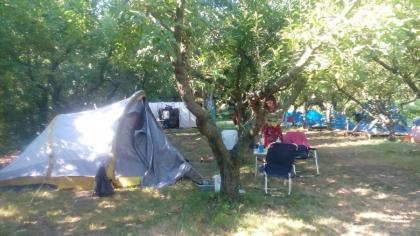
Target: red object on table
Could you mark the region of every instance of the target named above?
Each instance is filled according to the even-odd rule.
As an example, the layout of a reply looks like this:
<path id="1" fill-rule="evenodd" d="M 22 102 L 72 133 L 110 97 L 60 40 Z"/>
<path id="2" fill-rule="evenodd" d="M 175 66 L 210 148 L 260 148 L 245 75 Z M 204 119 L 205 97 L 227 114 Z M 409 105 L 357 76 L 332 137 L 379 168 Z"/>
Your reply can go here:
<path id="1" fill-rule="evenodd" d="M 276 126 L 266 125 L 263 127 L 262 131 L 264 142 L 264 146 L 267 147 L 272 143 L 276 141 L 278 137 L 281 141 L 283 141 L 282 132 L 280 125 L 277 124 Z"/>

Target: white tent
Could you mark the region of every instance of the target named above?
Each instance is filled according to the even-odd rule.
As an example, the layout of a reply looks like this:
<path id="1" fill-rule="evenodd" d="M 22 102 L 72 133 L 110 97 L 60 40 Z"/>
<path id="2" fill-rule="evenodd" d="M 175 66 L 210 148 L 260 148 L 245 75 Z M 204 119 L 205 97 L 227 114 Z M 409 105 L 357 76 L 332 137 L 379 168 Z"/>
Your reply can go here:
<path id="1" fill-rule="evenodd" d="M 172 106 L 170 107 L 175 108 L 179 109 L 179 124 L 180 128 L 187 128 L 196 127 L 196 117 L 189 111 L 184 102 L 158 102 L 154 103 L 149 103 L 149 106 L 152 112 L 155 117 L 158 117 L 159 109 L 163 109 L 167 106 Z"/>
<path id="2" fill-rule="evenodd" d="M 77 113 L 58 115 L 48 126 L 22 153 L 16 160 L 0 171 L 0 185 L 52 184 L 62 188 L 92 188 L 95 174 L 101 165 L 107 166 L 108 176 L 123 186 L 140 183 L 144 186 L 159 187 L 173 183 L 193 169 L 167 140 L 159 125 L 151 112 L 143 92 L 139 91 L 129 98 L 104 107 L 99 109 Z"/>

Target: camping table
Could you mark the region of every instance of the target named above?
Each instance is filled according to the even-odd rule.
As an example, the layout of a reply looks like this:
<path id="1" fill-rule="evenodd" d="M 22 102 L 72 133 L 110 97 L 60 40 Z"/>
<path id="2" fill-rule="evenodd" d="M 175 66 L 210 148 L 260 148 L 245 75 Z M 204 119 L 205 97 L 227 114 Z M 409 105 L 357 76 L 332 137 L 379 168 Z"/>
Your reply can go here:
<path id="1" fill-rule="evenodd" d="M 257 175 L 258 171 L 258 167 L 262 166 L 265 162 L 265 158 L 267 153 L 267 149 L 265 147 L 263 152 L 259 152 L 258 149 L 259 148 L 255 148 L 253 154 L 254 152 L 255 158 L 255 178 Z"/>

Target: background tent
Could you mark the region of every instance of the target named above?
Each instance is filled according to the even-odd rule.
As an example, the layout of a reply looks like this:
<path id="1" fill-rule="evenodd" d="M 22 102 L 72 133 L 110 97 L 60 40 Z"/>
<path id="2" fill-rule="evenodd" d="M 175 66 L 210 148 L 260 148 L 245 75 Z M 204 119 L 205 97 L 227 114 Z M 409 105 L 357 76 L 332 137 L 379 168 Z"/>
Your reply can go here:
<path id="1" fill-rule="evenodd" d="M 353 128 L 352 132 L 362 132 L 367 133 L 371 135 L 389 135 L 389 131 L 387 127 L 381 122 L 380 122 L 376 119 L 375 119 L 369 121 L 366 117 L 356 124 L 357 125 Z M 401 122 L 397 122 L 399 123 L 394 124 L 394 128 L 396 136 L 397 135 L 406 135 L 408 132 L 408 128 Z"/>
<path id="2" fill-rule="evenodd" d="M 154 103 L 149 103 L 149 106 L 152 112 L 155 117 L 158 117 L 159 109 L 163 109 L 167 106 L 172 106 L 170 107 L 175 108 L 179 109 L 179 127 L 182 128 L 187 128 L 196 127 L 196 117 L 189 111 L 184 102 L 158 102 Z"/>
<path id="3" fill-rule="evenodd" d="M 307 111 L 306 116 L 306 123 L 308 127 L 317 126 L 322 127 L 320 126 L 325 126 L 325 116 L 315 110 L 311 109 Z"/>
<path id="4" fill-rule="evenodd" d="M 284 116 L 284 120 L 286 123 L 290 123 L 290 124 L 298 126 L 302 126 L 303 124 L 303 116 L 302 112 L 296 111 L 292 111 L 294 112 L 286 112 Z"/>
<path id="5" fill-rule="evenodd" d="M 417 119 L 413 121 L 413 128 L 415 126 L 419 126 L 420 128 L 420 118 L 417 118 Z"/>
<path id="6" fill-rule="evenodd" d="M 185 161 L 175 148 L 169 143 L 152 113 L 144 96 L 144 92 L 137 92 L 132 97 L 96 110 L 68 114 L 58 115 L 38 137 L 28 146 L 16 160 L 0 171 L 0 185 L 52 184 L 61 188 L 74 187 L 79 188 L 92 189 L 95 174 L 102 164 L 108 167 L 108 176 L 113 177 L 115 181 L 123 186 L 140 184 L 140 177 L 143 186 L 160 187 L 173 183 L 184 175 L 192 175 L 194 171 L 189 163 Z"/>
<path id="7" fill-rule="evenodd" d="M 355 125 L 350 121 L 347 118 L 344 114 L 336 113 L 335 113 L 333 117 L 330 122 L 331 122 L 331 128 L 333 129 L 346 130 L 347 128 L 346 126 L 348 125 L 348 129 L 351 130 L 353 129 Z"/>

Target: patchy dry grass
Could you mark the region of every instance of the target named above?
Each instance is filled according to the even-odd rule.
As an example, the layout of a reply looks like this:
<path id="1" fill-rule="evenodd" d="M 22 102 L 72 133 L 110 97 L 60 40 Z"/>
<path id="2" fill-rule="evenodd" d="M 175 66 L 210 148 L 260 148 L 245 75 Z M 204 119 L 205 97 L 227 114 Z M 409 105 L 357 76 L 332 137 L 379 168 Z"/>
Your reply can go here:
<path id="1" fill-rule="evenodd" d="M 287 187 L 282 185 L 282 181 L 271 181 L 281 189 L 272 195 L 265 195 L 262 190 L 263 180 L 261 176 L 254 178 L 253 159 L 251 154 L 246 157 L 241 172 L 242 182 L 245 192 L 240 203 L 232 205 L 219 200 L 213 192 L 200 192 L 191 182 L 186 180 L 158 191 L 149 189 L 132 189 L 118 190 L 114 196 L 107 198 L 91 198 L 89 192 L 64 191 L 43 189 L 0 190 L 0 235 L 303 235 L 420 235 L 420 153 L 415 145 L 400 142 L 392 143 L 382 139 L 367 140 L 360 137 L 348 137 L 328 132 L 310 132 L 311 143 L 318 148 L 321 176 L 295 179 L 291 196 L 285 195 Z M 205 139 L 194 129 L 166 131 L 172 142 L 190 162 L 197 169 L 207 178 L 211 178 L 217 171 L 215 162 L 200 162 L 200 157 L 209 157 L 210 151 Z M 314 174 L 313 162 L 307 161 L 296 165 L 301 174 Z"/>

